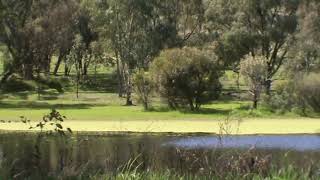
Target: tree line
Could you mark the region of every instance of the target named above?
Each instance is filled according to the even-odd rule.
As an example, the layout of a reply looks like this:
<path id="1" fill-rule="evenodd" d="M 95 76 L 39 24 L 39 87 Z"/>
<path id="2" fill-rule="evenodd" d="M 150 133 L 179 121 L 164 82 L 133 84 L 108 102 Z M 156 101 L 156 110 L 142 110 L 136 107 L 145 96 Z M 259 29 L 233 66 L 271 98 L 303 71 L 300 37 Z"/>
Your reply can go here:
<path id="1" fill-rule="evenodd" d="M 55 1 L 39 0 L 0 0 L 0 43 L 5 46 L 8 55 L 5 62 L 5 71 L 1 80 L 1 85 L 5 83 L 12 74 L 18 74 L 26 80 L 35 79 L 41 74 L 50 75 L 57 75 L 63 66 L 65 76 L 70 75 L 72 69 L 76 70 L 77 82 L 81 82 L 82 78 L 88 75 L 88 68 L 94 64 L 110 63 L 115 65 L 119 86 L 119 96 L 126 97 L 126 105 L 132 105 L 132 92 L 137 92 L 147 108 L 151 90 L 155 89 L 158 93 L 166 99 L 171 107 L 178 107 L 182 104 L 189 106 L 192 110 L 199 109 L 202 103 L 216 99 L 221 91 L 221 84 L 218 80 L 226 70 L 231 70 L 244 77 L 249 86 L 249 91 L 252 96 L 253 107 L 256 108 L 262 92 L 268 95 L 271 102 L 275 94 L 271 90 L 276 76 L 281 72 L 286 72 L 286 80 L 301 78 L 311 73 L 319 73 L 320 18 L 319 14 L 320 4 L 317 0 L 150 0 L 59 0 Z M 57 57 L 53 68 L 51 68 L 53 57 Z M 289 85 L 295 83 L 289 82 L 284 86 L 288 89 Z M 290 89 L 300 89 L 296 85 Z"/>

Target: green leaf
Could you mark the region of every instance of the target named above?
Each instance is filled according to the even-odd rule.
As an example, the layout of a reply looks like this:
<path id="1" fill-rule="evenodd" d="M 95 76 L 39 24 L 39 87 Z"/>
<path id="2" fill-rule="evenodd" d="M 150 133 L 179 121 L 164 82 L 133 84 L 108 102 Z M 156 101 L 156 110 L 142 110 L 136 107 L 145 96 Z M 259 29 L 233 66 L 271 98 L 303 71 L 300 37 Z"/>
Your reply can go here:
<path id="1" fill-rule="evenodd" d="M 60 128 L 58 129 L 63 129 L 62 125 L 60 124 L 56 124 L 56 127 Z"/>
<path id="2" fill-rule="evenodd" d="M 67 131 L 72 134 L 73 133 L 71 129 L 69 128 L 67 128 Z"/>

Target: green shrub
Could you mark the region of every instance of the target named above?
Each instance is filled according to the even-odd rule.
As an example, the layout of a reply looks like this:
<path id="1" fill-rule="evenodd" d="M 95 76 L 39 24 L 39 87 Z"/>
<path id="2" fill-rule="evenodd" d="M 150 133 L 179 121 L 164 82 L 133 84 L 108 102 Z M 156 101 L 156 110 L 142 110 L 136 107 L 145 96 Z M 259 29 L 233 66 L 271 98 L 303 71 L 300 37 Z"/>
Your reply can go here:
<path id="1" fill-rule="evenodd" d="M 36 80 L 24 80 L 20 75 L 16 74 L 13 74 L 1 85 L 1 89 L 5 92 L 17 92 L 30 91 L 34 91 L 38 90 L 39 84 L 42 90 L 47 89 L 54 89 L 61 93 L 64 93 L 62 84 L 59 79 L 45 76 L 39 76 L 41 77 L 34 79 Z"/>
<path id="2" fill-rule="evenodd" d="M 252 96 L 253 108 L 257 109 L 258 104 L 264 83 L 267 77 L 267 68 L 266 59 L 262 56 L 256 56 L 254 57 L 250 55 L 247 55 L 240 63 L 240 74 L 244 76 L 245 80 L 249 87 L 249 92 Z"/>
<path id="3" fill-rule="evenodd" d="M 286 113 L 284 112 L 290 111 L 298 106 L 297 96 L 295 90 L 295 86 L 294 82 L 290 81 L 284 81 L 279 83 L 274 86 L 274 91 L 271 96 L 266 95 L 263 99 L 264 104 L 273 112 L 282 113 Z"/>
<path id="4" fill-rule="evenodd" d="M 59 93 L 63 93 L 64 92 L 62 84 L 59 79 L 46 76 L 40 76 L 37 80 L 37 82 L 43 87 L 41 88 L 48 89 L 54 89 L 58 91 Z"/>
<path id="5" fill-rule="evenodd" d="M 135 73 L 133 78 L 134 86 L 135 93 L 137 94 L 139 103 L 140 102 L 143 103 L 144 109 L 147 110 L 148 110 L 150 105 L 152 92 L 153 92 L 154 86 L 152 79 L 149 73 L 144 71 L 145 70 L 140 70 Z"/>
<path id="6" fill-rule="evenodd" d="M 1 85 L 1 89 L 5 92 L 16 92 L 29 91 L 33 91 L 37 89 L 37 84 L 35 81 L 27 80 L 29 81 L 23 80 L 20 76 L 16 74 L 12 74 L 7 80 L 4 84 Z"/>
<path id="7" fill-rule="evenodd" d="M 218 98 L 221 91 L 221 84 L 218 80 L 222 74 L 221 69 L 215 56 L 209 56 L 202 51 L 195 48 L 184 48 L 182 49 L 172 49 L 163 51 L 158 58 L 156 58 L 151 66 L 151 71 L 160 96 L 165 99 L 171 108 L 176 108 L 188 106 L 192 110 L 198 110 L 202 104 Z"/>
<path id="8" fill-rule="evenodd" d="M 312 73 L 308 75 L 307 75 L 300 80 L 297 84 L 297 95 L 302 105 L 307 105 L 312 108 L 315 112 L 320 112 L 320 74 L 318 73 Z"/>
<path id="9" fill-rule="evenodd" d="M 311 110 L 316 112 L 320 112 L 320 74 L 313 73 L 304 76 L 298 73 L 294 78 L 290 79 L 292 80 L 285 81 L 275 86 L 273 95 L 264 99 L 265 104 L 272 110 L 274 111 L 283 113 L 287 111 L 293 111 L 300 114 L 306 114 L 307 110 Z"/>

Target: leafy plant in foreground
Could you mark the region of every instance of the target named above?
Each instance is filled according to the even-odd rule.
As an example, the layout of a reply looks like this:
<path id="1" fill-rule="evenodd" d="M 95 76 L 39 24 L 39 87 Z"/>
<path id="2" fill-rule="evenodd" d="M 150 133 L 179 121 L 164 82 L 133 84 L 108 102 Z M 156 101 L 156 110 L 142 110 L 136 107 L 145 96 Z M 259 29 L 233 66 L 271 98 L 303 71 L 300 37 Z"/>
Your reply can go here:
<path id="1" fill-rule="evenodd" d="M 31 130 L 40 130 L 40 132 L 43 132 L 43 130 L 49 130 L 46 132 L 52 133 L 54 132 L 64 136 L 66 131 L 70 133 L 72 133 L 72 130 L 69 128 L 64 128 L 62 125 L 66 118 L 66 116 L 61 115 L 57 110 L 53 109 L 52 109 L 50 113 L 46 115 L 43 116 L 42 120 L 41 120 L 34 126 L 31 125 L 31 120 L 23 116 L 20 117 L 22 123 L 27 124 L 31 127 L 28 128 Z"/>

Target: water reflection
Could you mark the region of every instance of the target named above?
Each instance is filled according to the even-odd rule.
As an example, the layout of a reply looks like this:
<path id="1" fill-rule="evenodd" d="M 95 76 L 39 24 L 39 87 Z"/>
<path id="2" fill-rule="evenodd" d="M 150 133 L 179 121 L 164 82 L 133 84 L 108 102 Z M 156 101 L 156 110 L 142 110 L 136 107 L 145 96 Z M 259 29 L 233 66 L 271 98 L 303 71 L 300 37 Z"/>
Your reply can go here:
<path id="1" fill-rule="evenodd" d="M 98 136 L 94 135 L 88 136 L 78 135 L 71 138 L 66 138 L 49 137 L 43 138 L 41 142 L 37 144 L 37 139 L 35 135 L 25 134 L 0 134 L 0 166 L 1 173 L 1 168 L 9 169 L 12 176 L 23 171 L 28 172 L 41 171 L 38 173 L 48 173 L 52 175 L 59 174 L 76 175 L 80 173 L 115 172 L 126 164 L 131 159 L 138 159 L 132 166 L 139 166 L 141 170 L 163 170 L 170 169 L 180 173 L 195 173 L 204 168 L 224 172 L 223 163 L 240 152 L 244 152 L 253 145 L 259 147 L 256 154 L 260 156 L 272 155 L 273 164 L 281 166 L 284 162 L 303 168 L 307 167 L 314 162 L 320 162 L 320 145 L 319 136 L 246 136 L 236 137 L 232 136 L 221 139 L 223 146 L 218 146 L 218 137 L 211 136 L 207 137 L 190 137 L 158 136 Z M 39 152 L 35 154 L 37 147 Z M 287 148 L 292 150 L 288 153 Z"/>
<path id="2" fill-rule="evenodd" d="M 4 158 L 3 155 L 3 150 L 1 144 L 0 146 L 0 169 L 2 167 L 2 163 Z"/>

